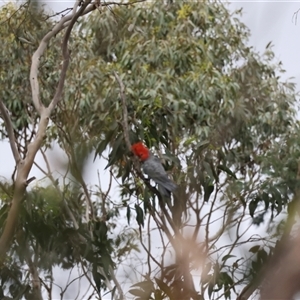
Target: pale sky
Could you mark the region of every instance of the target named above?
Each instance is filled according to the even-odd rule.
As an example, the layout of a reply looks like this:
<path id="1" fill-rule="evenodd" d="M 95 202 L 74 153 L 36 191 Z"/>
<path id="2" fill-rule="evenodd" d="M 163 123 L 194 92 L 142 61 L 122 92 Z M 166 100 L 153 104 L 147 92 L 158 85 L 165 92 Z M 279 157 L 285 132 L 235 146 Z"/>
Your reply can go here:
<path id="1" fill-rule="evenodd" d="M 277 59 L 283 63 L 283 68 L 287 71 L 284 77 L 296 77 L 293 81 L 297 83 L 299 90 L 300 88 L 300 13 L 297 21 L 295 14 L 300 8 L 300 1 L 231 1 L 230 7 L 237 9 L 243 6 L 243 13 L 242 20 L 250 29 L 251 33 L 251 37 L 249 44 L 255 47 L 257 50 L 262 51 L 271 40 L 274 45 L 273 50 Z"/>

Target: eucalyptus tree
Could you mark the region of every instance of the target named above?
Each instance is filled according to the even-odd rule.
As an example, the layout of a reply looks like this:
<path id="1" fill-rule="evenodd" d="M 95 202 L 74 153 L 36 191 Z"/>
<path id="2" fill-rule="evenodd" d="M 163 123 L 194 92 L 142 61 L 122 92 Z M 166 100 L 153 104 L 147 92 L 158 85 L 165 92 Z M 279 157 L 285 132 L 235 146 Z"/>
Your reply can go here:
<path id="1" fill-rule="evenodd" d="M 77 6 L 57 23 L 40 12 L 36 15 L 25 6 L 13 14 L 14 9 L 8 6 L 3 8 L 1 14 L 10 16 L 2 25 L 5 35 L 1 46 L 2 84 L 2 136 L 10 141 L 16 162 L 16 170 L 11 181 L 1 182 L 1 225 L 0 252 L 2 259 L 2 282 L 14 298 L 23 296 L 37 298 L 43 289 L 51 296 L 53 284 L 57 284 L 53 271 L 55 266 L 68 271 L 79 265 L 78 279 L 85 277 L 94 294 L 103 295 L 108 288 L 114 298 L 159 299 L 190 299 L 248 297 L 260 286 L 261 271 L 282 235 L 287 206 L 291 206 L 297 190 L 298 125 L 295 118 L 296 93 L 294 84 L 281 79 L 282 66 L 274 61 L 271 45 L 267 45 L 264 54 L 257 53 L 248 44 L 249 30 L 238 20 L 239 12 L 231 13 L 221 1 L 182 2 L 162 3 L 157 1 L 131 5 L 91 4 L 88 0 Z M 140 139 L 162 159 L 167 171 L 179 187 L 172 199 L 163 199 L 154 185 L 142 174 L 140 164 L 130 151 L 130 145 Z M 100 158 L 99 183 L 95 186 L 86 181 L 87 162 L 90 157 Z M 47 156 L 55 143 L 65 155 L 62 175 L 56 173 Z M 33 163 L 41 169 L 48 181 L 27 177 Z M 46 162 L 44 166 L 34 159 L 38 150 Z M 122 282 L 123 273 L 135 275 Z M 46 44 L 48 48 L 44 56 L 40 55 Z M 62 299 L 68 286 L 61 288 Z M 29 273 L 22 271 L 27 264 Z M 133 286 L 127 294 L 129 284 Z M 107 180 L 107 188 L 102 187 Z"/>

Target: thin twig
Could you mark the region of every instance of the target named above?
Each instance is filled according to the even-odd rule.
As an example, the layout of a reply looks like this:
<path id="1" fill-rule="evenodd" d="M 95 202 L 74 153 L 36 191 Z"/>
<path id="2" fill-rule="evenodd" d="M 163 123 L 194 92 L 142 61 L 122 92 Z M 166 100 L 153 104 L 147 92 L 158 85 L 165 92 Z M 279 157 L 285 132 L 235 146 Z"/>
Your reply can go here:
<path id="1" fill-rule="evenodd" d="M 63 54 L 64 60 L 60 78 L 56 91 L 55 95 L 48 108 L 48 116 L 51 112 L 53 110 L 61 95 L 67 68 L 69 62 L 67 45 L 67 41 L 69 37 L 74 24 L 79 17 L 90 12 L 95 9 L 93 6 L 87 8 L 85 7 L 89 4 L 88 0 L 78 11 L 76 14 L 72 14 L 64 17 L 43 37 L 38 48 L 35 52 L 32 57 L 32 63 L 30 73 L 30 80 L 32 92 L 32 97 L 34 105 L 37 111 L 40 115 L 45 108 L 40 99 L 40 95 L 38 77 L 38 71 L 40 63 L 40 58 L 44 53 L 48 45 L 49 41 L 63 29 L 65 24 L 70 21 L 69 26 L 63 40 Z"/>
<path id="2" fill-rule="evenodd" d="M 69 273 L 68 278 L 66 285 L 60 294 L 62 298 L 64 294 L 70 285 L 77 280 L 81 280 L 80 279 L 85 276 L 85 274 L 81 274 L 71 280 L 70 281 L 71 275 L 72 271 L 73 273 L 73 268 L 72 268 Z"/>
<path id="3" fill-rule="evenodd" d="M 131 145 L 129 135 L 128 118 L 128 114 L 126 101 L 125 92 L 124 93 L 125 88 L 123 83 L 122 81 L 116 72 L 115 71 L 113 72 L 115 77 L 118 82 L 120 89 L 120 95 L 122 103 L 123 111 L 123 118 L 122 122 L 123 128 L 123 132 L 126 145 L 129 151 L 131 151 Z"/>
<path id="4" fill-rule="evenodd" d="M 150 230 L 151 226 L 151 216 L 149 213 L 147 226 L 148 246 L 148 250 L 151 255 L 151 228 Z M 147 256 L 148 272 L 148 274 L 151 274 L 152 272 L 150 260 L 150 256 L 148 254 Z M 162 268 L 161 264 L 160 266 L 159 264 L 160 268 Z"/>
<path id="5" fill-rule="evenodd" d="M 51 18 L 55 17 L 59 15 L 65 16 L 65 14 L 63 13 L 67 12 L 67 15 L 71 10 L 72 12 L 72 8 L 67 8 L 63 10 L 52 15 L 47 16 L 45 19 L 45 21 Z"/>
<path id="6" fill-rule="evenodd" d="M 64 36 L 63 43 L 62 42 L 63 63 L 57 88 L 54 96 L 48 108 L 51 113 L 61 98 L 67 71 L 68 69 L 70 57 L 70 53 L 68 47 L 68 43 L 73 27 L 77 20 L 82 14 L 89 3 L 88 1 L 82 5 L 78 11 L 76 13 L 77 4 L 78 6 L 78 1 L 76 1 L 73 12 L 73 16 L 68 27 Z"/>
<path id="7" fill-rule="evenodd" d="M 42 300 L 41 285 L 40 279 L 38 275 L 37 267 L 36 266 L 33 262 L 30 256 L 30 254 L 28 251 L 27 255 L 26 260 L 29 267 L 29 270 L 31 274 L 32 280 L 32 289 L 36 299 L 38 299 Z"/>
<path id="8" fill-rule="evenodd" d="M 149 271 L 148 273 L 151 274 L 151 268 L 149 259 L 150 257 L 153 261 L 154 262 L 160 267 L 161 270 L 162 268 L 162 266 L 155 258 L 151 253 L 151 248 L 149 249 L 148 250 L 144 243 L 142 239 L 142 233 L 141 226 L 139 226 L 139 232 L 140 242 L 143 248 L 147 254 L 148 265 Z M 149 239 L 149 234 L 148 237 Z"/>
<path id="9" fill-rule="evenodd" d="M 48 286 L 44 280 L 40 277 L 39 278 L 39 279 L 43 286 L 47 291 L 48 295 L 48 299 L 51 300 L 51 287 L 48 287 Z M 53 280 L 50 280 L 50 285 L 52 281 Z"/>
<path id="10" fill-rule="evenodd" d="M 3 23 L 7 22 L 14 17 L 14 16 L 17 12 L 22 10 L 23 8 L 24 7 L 28 4 L 27 3 L 20 5 L 20 7 L 14 11 L 11 15 L 8 15 L 10 16 L 1 22 L 0 21 L 0 25 L 5 24 Z"/>
<path id="11" fill-rule="evenodd" d="M 117 290 L 118 290 L 119 296 L 117 299 L 122 300 L 126 299 L 125 298 L 124 293 L 121 286 L 114 273 L 114 271 L 112 267 L 113 266 L 109 266 L 109 270 L 111 278 L 115 285 Z M 107 279 L 105 274 L 103 274 L 105 277 L 108 282 L 108 279 Z"/>
<path id="12" fill-rule="evenodd" d="M 30 178 L 26 181 L 26 185 L 28 186 L 31 182 L 35 180 L 37 178 L 34 176 Z"/>
<path id="13" fill-rule="evenodd" d="M 124 6 L 128 6 L 133 5 L 137 3 L 147 2 L 145 1 L 147 0 L 139 0 L 135 1 L 123 3 L 117 2 L 109 2 L 101 3 L 101 6 L 108 6 L 113 5 Z"/>
<path id="14" fill-rule="evenodd" d="M 11 148 L 16 164 L 17 164 L 20 162 L 21 158 L 16 145 L 16 140 L 13 129 L 13 125 L 7 109 L 1 99 L 0 102 L 0 110 L 4 121 L 8 136 Z"/>

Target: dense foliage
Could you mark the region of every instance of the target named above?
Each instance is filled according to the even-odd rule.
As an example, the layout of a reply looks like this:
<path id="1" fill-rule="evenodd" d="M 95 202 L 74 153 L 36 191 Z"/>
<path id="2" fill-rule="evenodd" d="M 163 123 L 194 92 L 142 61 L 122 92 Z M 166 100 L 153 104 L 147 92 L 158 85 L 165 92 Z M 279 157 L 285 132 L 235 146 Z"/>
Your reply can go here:
<path id="1" fill-rule="evenodd" d="M 296 93 L 294 83 L 282 81 L 279 74 L 283 71 L 280 64 L 275 63 L 271 45 L 267 46 L 263 54 L 256 53 L 248 44 L 249 30 L 239 21 L 237 12 L 231 14 L 223 3 L 216 1 L 175 2 L 162 5 L 157 1 L 148 3 L 100 8 L 79 21 L 70 39 L 71 60 L 62 100 L 53 114 L 41 153 L 46 165 L 36 159 L 36 165 L 46 176 L 31 183 L 25 196 L 16 236 L 0 274 L 1 282 L 0 297 L 37 299 L 31 278 L 33 266 L 39 273 L 44 291 L 51 295 L 53 283 L 57 284 L 53 271 L 56 266 L 65 271 L 79 266 L 79 276 L 85 276 L 98 298 L 107 288 L 113 295 L 122 298 L 129 285 L 134 285 L 125 298 L 146 299 L 202 299 L 234 298 L 240 293 L 241 287 L 251 282 L 271 254 L 282 233 L 282 219 L 297 189 L 298 124 L 295 118 Z M 31 102 L 31 91 L 28 78 L 32 54 L 42 38 L 56 22 L 39 9 L 32 9 L 25 5 L 18 9 L 10 4 L 1 8 L 1 29 L 2 37 L 0 62 L 1 98 L 10 112 L 19 150 L 26 154 L 28 144 L 35 135 L 38 117 Z M 129 135 L 130 142 L 142 140 L 161 157 L 167 170 L 180 187 L 174 197 L 174 204 L 160 202 L 154 189 L 149 189 L 134 169 L 132 157 L 123 136 Z M 50 44 L 40 68 L 41 99 L 46 105 L 53 95 L 60 72 L 61 60 L 60 33 Z M 8 178 L 1 182 L 0 227 L 5 222 L 14 185 Z M 47 158 L 53 147 L 63 163 L 57 172 Z M 99 169 L 99 183 L 95 185 L 86 181 L 86 173 L 98 174 L 94 169 Z M 118 73 L 125 87 L 126 110 L 119 85 L 114 72 Z M 135 279 L 129 277 L 122 287 L 119 282 L 122 272 L 136 273 Z M 137 254 L 142 264 L 123 267 Z M 99 165 L 87 170 L 91 158 L 97 159 Z M 1 124 L 2 140 L 7 140 L 6 128 Z M 67 289 L 61 288 L 62 298 Z M 260 234 L 255 234 L 258 226 Z"/>

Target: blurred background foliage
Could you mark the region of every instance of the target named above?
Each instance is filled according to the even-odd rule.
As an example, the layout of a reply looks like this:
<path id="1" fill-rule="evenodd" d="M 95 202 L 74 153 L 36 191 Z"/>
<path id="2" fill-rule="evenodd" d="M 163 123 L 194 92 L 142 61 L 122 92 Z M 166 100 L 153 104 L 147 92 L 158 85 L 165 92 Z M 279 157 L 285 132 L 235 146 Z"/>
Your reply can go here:
<path id="1" fill-rule="evenodd" d="M 125 86 L 128 115 L 129 136 L 132 142 L 142 140 L 161 157 L 166 168 L 180 188 L 176 198 L 185 214 L 181 214 L 180 230 L 192 225 L 196 244 L 206 253 L 201 280 L 195 286 L 196 293 L 185 296 L 196 299 L 224 297 L 230 300 L 236 292 L 235 287 L 250 282 L 272 252 L 276 241 L 282 233 L 282 225 L 274 217 L 280 214 L 284 216 L 298 186 L 299 129 L 296 114 L 297 95 L 294 83 L 282 81 L 280 74 L 284 71 L 280 63 L 275 61 L 271 45 L 267 45 L 264 53 L 257 53 L 248 44 L 249 31 L 239 20 L 239 12 L 231 13 L 221 1 L 175 2 L 163 4 L 158 0 L 130 6 L 113 6 L 96 10 L 77 24 L 70 39 L 71 59 L 62 100 L 53 114 L 42 151 L 46 153 L 56 145 L 66 154 L 65 175 L 54 178 L 50 168 L 44 172 L 50 184 L 33 184 L 25 196 L 17 233 L 5 267 L 1 271 L 0 295 L 17 299 L 35 297 L 25 265 L 33 262 L 45 280 L 53 281 L 53 266 L 68 270 L 78 265 L 92 274 L 95 292 L 102 293 L 107 287 L 113 294 L 116 288 L 108 285 L 118 268 L 130 254 L 141 249 L 139 234 L 148 212 L 146 201 L 151 199 L 155 204 L 155 195 L 132 175 L 132 159 L 124 142 L 123 110 L 119 86 L 112 72 L 117 71 Z M 1 31 L 0 58 L 1 98 L 10 112 L 19 150 L 26 154 L 28 143 L 34 138 L 38 117 L 32 104 L 29 77 L 31 57 L 43 36 L 53 27 L 55 20 L 39 7 L 32 8 L 28 3 L 20 7 L 9 4 L 1 7 Z M 149 272 L 145 281 L 138 282 L 130 294 L 139 299 L 174 299 L 181 281 L 175 274 L 176 269 L 161 263 L 161 275 Z M 39 75 L 42 102 L 48 104 L 53 96 L 59 76 L 62 57 L 60 47 L 62 34 L 50 42 L 49 48 L 42 60 Z M 85 165 L 89 157 L 100 157 L 108 165 L 110 179 L 117 183 L 118 194 L 113 197 L 99 185 L 93 186 L 84 180 Z M 240 246 L 239 227 L 251 217 L 254 226 L 267 224 L 276 228 L 267 240 L 258 238 L 256 248 L 245 242 L 245 260 L 234 251 Z M 1 182 L 0 226 L 5 222 L 14 184 L 7 179 Z M 214 238 L 208 233 L 214 211 L 223 215 L 223 230 Z M 233 242 L 218 254 L 219 238 L 229 230 L 238 230 Z M 127 218 L 130 224 L 121 230 L 117 219 Z M 2 122 L 1 135 L 3 140 L 8 139 Z M 188 263 L 191 272 L 196 269 L 192 261 Z M 198 234 L 202 225 L 207 233 Z"/>

